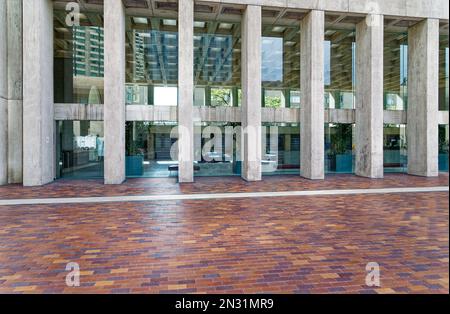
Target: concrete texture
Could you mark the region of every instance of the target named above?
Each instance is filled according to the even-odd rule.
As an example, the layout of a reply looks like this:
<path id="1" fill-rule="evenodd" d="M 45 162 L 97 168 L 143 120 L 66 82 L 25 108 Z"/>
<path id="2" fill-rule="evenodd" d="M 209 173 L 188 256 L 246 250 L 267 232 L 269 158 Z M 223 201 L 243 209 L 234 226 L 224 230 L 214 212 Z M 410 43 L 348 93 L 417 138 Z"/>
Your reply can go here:
<path id="1" fill-rule="evenodd" d="M 0 55 L 0 185 L 7 184 L 8 180 L 7 170 L 8 164 L 7 165 L 8 155 L 8 141 L 7 130 L 8 126 L 7 99 L 7 32 L 3 31 L 7 29 L 7 7 L 5 1 L 0 1 L 0 31 Z"/>
<path id="2" fill-rule="evenodd" d="M 248 181 L 261 181 L 261 87 L 261 6 L 247 6 L 242 21 L 241 75 L 242 87 L 242 110 L 241 112 L 243 152 L 242 157 L 242 178 Z"/>
<path id="3" fill-rule="evenodd" d="M 193 0 L 179 1 L 178 18 L 178 23 L 179 31 L 178 38 L 179 42 L 178 49 L 178 106 L 178 156 L 179 164 L 178 179 L 180 183 L 187 182 L 185 183 L 194 182 L 194 173 L 193 169 L 194 153 L 193 147 L 194 139 L 193 110 L 194 89 L 193 56 L 193 40 L 194 4 Z"/>
<path id="4" fill-rule="evenodd" d="M 23 49 L 22 44 L 22 1 L 12 0 L 7 0 L 8 47 L 7 52 L 8 66 L 7 70 L 8 76 L 8 183 L 21 183 L 23 178 L 23 95 L 22 88 L 23 82 L 22 53 Z"/>
<path id="5" fill-rule="evenodd" d="M 427 19 L 409 28 L 408 34 L 408 104 L 407 113 L 408 171 L 409 174 L 424 176 L 438 176 L 438 83 L 439 61 L 438 48 L 439 50 L 439 20 L 435 19 Z"/>
<path id="6" fill-rule="evenodd" d="M 28 186 L 42 185 L 52 181 L 55 176 L 54 132 L 53 83 L 53 15 L 52 2 L 48 0 L 23 0 L 23 54 L 23 71 L 28 74 L 23 79 L 23 123 L 27 126 L 23 130 L 23 185 Z"/>
<path id="7" fill-rule="evenodd" d="M 300 175 L 309 179 L 324 179 L 324 173 L 324 77 L 323 79 L 324 59 L 323 45 L 324 39 L 324 11 L 313 10 L 302 19 L 300 27 L 301 31 L 301 72 L 300 85 L 302 96 L 302 103 L 300 113 L 300 135 L 301 139 L 300 158 Z"/>
<path id="8" fill-rule="evenodd" d="M 384 20 L 382 15 L 368 15 L 365 20 L 360 22 L 357 26 L 356 31 L 356 114 L 355 134 L 356 166 L 355 171 L 357 175 L 372 178 L 383 178 L 383 166 L 383 36 L 383 25 Z"/>
<path id="9" fill-rule="evenodd" d="M 104 119 L 105 149 L 104 172 L 104 178 L 105 184 L 121 184 L 125 179 L 125 82 L 125 10 L 122 1 L 112 0 L 105 0 L 104 5 L 104 86 L 105 90 Z"/>
<path id="10" fill-rule="evenodd" d="M 294 9 L 315 10 L 356 13 L 365 14 L 377 14 L 397 16 L 407 16 L 423 18 L 432 18 L 449 19 L 449 5 L 447 0 L 435 0 L 431 1 L 417 0 L 332 0 L 334 1 L 326 0 L 208 0 L 208 2 L 212 2 L 231 3 L 249 5 L 257 5 L 273 7 L 285 7 Z"/>

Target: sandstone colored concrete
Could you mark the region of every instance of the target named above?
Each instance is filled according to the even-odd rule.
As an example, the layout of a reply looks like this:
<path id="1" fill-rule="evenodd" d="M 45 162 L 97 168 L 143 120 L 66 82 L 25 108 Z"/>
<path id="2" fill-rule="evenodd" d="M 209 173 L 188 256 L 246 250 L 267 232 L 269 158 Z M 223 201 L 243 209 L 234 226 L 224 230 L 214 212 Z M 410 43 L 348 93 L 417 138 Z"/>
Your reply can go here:
<path id="1" fill-rule="evenodd" d="M 8 183 L 21 183 L 23 178 L 23 93 L 22 89 L 23 83 L 23 72 L 22 61 L 23 57 L 22 53 L 23 49 L 22 44 L 22 1 L 12 0 L 7 0 L 8 45 L 7 53 L 8 65 L 8 159 Z"/>
<path id="2" fill-rule="evenodd" d="M 104 116 L 105 151 L 104 168 L 104 178 L 105 184 L 121 184 L 125 179 L 125 76 L 125 10 L 122 1 L 112 0 L 105 0 L 104 5 L 104 84 L 105 93 Z"/>
<path id="3" fill-rule="evenodd" d="M 24 55 L 23 62 L 23 70 L 25 74 L 23 82 L 23 123 L 27 126 L 23 130 L 23 186 L 31 186 L 42 185 L 53 181 L 55 174 L 54 130 L 53 85 L 53 15 L 52 0 L 23 0 L 23 51 Z"/>
<path id="4" fill-rule="evenodd" d="M 302 105 L 300 111 L 300 135 L 301 139 L 300 158 L 300 172 L 301 176 L 311 179 L 324 179 L 324 88 L 324 80 L 323 76 L 324 62 L 324 51 L 323 47 L 324 37 L 324 11 L 313 10 L 302 19 L 300 27 L 301 31 L 301 81 Z"/>
<path id="5" fill-rule="evenodd" d="M 178 36 L 179 41 L 178 60 L 178 140 L 178 156 L 179 164 L 178 179 L 180 183 L 187 182 L 185 183 L 194 182 L 194 173 L 193 169 L 194 153 L 193 147 L 194 143 L 193 104 L 194 91 L 193 52 L 193 38 L 194 4 L 193 0 L 187 0 L 183 1 L 179 1 L 178 20 L 179 31 Z"/>
<path id="6" fill-rule="evenodd" d="M 383 25 L 384 20 L 382 15 L 368 15 L 365 19 L 358 24 L 356 30 L 356 117 L 355 131 L 356 167 L 355 171 L 357 175 L 372 178 L 383 178 L 383 62 Z"/>
<path id="7" fill-rule="evenodd" d="M 247 6 L 242 21 L 242 46 L 241 50 L 242 112 L 241 110 L 243 151 L 242 158 L 242 178 L 248 181 L 257 181 L 261 180 L 261 80 L 261 7 L 257 6 Z"/>
<path id="8" fill-rule="evenodd" d="M 427 19 L 411 27 L 408 32 L 408 96 L 407 119 L 408 165 L 408 174 L 424 176 L 438 176 L 438 84 L 439 62 L 439 20 L 435 19 Z"/>
<path id="9" fill-rule="evenodd" d="M 7 102 L 7 35 L 6 37 L 7 32 L 3 31 L 7 29 L 7 9 L 5 1 L 0 1 L 0 31 L 0 55 L 0 185 L 6 184 L 8 180 L 7 174 L 8 144 L 7 128 L 8 123 Z"/>

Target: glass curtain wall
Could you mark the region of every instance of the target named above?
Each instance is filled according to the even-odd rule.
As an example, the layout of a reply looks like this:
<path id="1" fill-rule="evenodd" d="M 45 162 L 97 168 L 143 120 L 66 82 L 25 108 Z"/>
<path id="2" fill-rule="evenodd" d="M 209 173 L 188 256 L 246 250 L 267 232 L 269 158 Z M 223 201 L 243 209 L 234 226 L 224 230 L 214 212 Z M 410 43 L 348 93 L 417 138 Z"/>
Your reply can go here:
<path id="1" fill-rule="evenodd" d="M 439 167 L 439 171 L 448 172 L 449 170 L 448 166 L 449 162 L 449 126 L 447 125 L 439 125 L 439 164 L 438 162 Z"/>
<path id="2" fill-rule="evenodd" d="M 263 175 L 284 174 L 294 174 L 298 175 L 300 170 L 300 129 L 299 124 L 281 123 L 263 123 L 262 130 L 262 147 L 263 151 L 262 156 L 262 169 Z"/>
<path id="3" fill-rule="evenodd" d="M 354 124 L 345 124 L 325 123 L 325 173 L 354 173 L 354 153 L 353 136 Z"/>
<path id="4" fill-rule="evenodd" d="M 383 139 L 384 161 L 384 172 L 407 172 L 407 147 L 406 128 L 406 124 L 385 124 L 383 132 Z"/>
<path id="5" fill-rule="evenodd" d="M 103 178 L 104 146 L 104 130 L 102 121 L 58 121 L 56 124 L 56 155 L 57 167 L 56 174 L 57 178 Z"/>
<path id="6" fill-rule="evenodd" d="M 448 33 L 440 35 L 439 52 L 439 110 L 443 110 L 448 111 L 449 109 L 449 54 L 448 37 Z"/>
<path id="7" fill-rule="evenodd" d="M 398 32 L 396 33 L 385 31 L 384 36 L 384 110 L 406 110 L 407 106 L 407 84 L 408 62 L 407 32 Z"/>
<path id="8" fill-rule="evenodd" d="M 287 108 L 300 106 L 300 36 L 299 23 L 289 23 L 273 22 L 273 18 L 269 11 L 263 10 L 262 27 L 262 43 L 261 48 L 262 56 L 262 67 L 261 71 L 262 85 L 262 106 L 273 108 Z"/>
<path id="9" fill-rule="evenodd" d="M 352 29 L 338 30 L 340 29 L 325 29 L 324 57 L 324 75 L 325 93 L 324 108 L 347 109 L 355 109 L 355 103 L 355 31 Z"/>
<path id="10" fill-rule="evenodd" d="M 195 90 L 194 105 L 199 106 L 226 107 L 236 107 L 240 106 L 241 84 L 241 27 L 240 22 L 210 20 L 206 21 L 197 17 L 198 13 L 195 13 L 194 30 L 194 80 Z"/>
<path id="11" fill-rule="evenodd" d="M 126 39 L 126 105 L 133 105 L 177 106 L 178 62 L 178 35 L 177 20 L 168 18 L 127 16 Z"/>
<path id="12" fill-rule="evenodd" d="M 102 104 L 104 100 L 104 45 L 103 22 L 103 13 L 97 12 L 86 12 L 81 9 L 80 18 L 80 25 L 75 25 L 71 26 L 66 24 L 66 11 L 54 9 L 54 99 L 55 103 L 69 103 Z"/>
<path id="13" fill-rule="evenodd" d="M 176 122 L 157 122 L 135 121 L 128 121 L 126 124 L 126 177 L 161 177 L 176 176 L 178 171 L 177 166 L 178 164 L 176 138 Z"/>
<path id="14" fill-rule="evenodd" d="M 195 124 L 194 129 L 195 136 L 194 141 L 194 172 L 195 176 L 220 176 L 241 175 L 241 166 L 240 143 L 241 136 L 240 123 L 220 122 L 200 122 Z"/>
<path id="15" fill-rule="evenodd" d="M 178 31 L 177 20 L 173 18 L 126 16 L 126 87 L 126 105 L 178 106 Z M 177 143 L 177 121 L 126 121 L 126 136 L 126 177 L 160 177 L 177 176 L 178 170 Z"/>

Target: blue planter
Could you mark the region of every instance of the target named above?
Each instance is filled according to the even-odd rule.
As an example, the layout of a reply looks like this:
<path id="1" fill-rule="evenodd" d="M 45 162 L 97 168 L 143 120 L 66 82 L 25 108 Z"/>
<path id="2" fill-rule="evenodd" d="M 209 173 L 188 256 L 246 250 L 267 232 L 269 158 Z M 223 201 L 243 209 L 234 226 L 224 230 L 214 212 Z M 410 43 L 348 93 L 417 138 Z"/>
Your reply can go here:
<path id="1" fill-rule="evenodd" d="M 142 176 L 144 171 L 143 166 L 144 157 L 139 155 L 137 156 L 126 156 L 126 175 L 129 176 Z"/>
<path id="2" fill-rule="evenodd" d="M 352 173 L 352 154 L 340 154 L 336 155 L 336 172 L 345 173 Z"/>
<path id="3" fill-rule="evenodd" d="M 448 171 L 449 169 L 448 167 L 449 163 L 448 154 L 439 154 L 438 167 L 440 172 L 441 171 Z"/>
<path id="4" fill-rule="evenodd" d="M 233 173 L 236 174 L 240 175 L 242 171 L 242 166 L 241 161 L 235 161 L 233 165 Z"/>

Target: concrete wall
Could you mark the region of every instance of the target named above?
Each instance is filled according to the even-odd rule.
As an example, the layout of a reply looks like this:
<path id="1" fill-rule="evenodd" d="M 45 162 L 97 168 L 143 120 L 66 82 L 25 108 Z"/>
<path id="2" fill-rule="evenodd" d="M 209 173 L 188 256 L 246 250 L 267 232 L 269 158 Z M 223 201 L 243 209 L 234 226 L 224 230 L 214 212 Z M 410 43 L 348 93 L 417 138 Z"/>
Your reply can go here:
<path id="1" fill-rule="evenodd" d="M 52 181 L 55 176 L 54 125 L 53 90 L 53 15 L 52 2 L 48 0 L 23 0 L 23 70 L 25 74 L 23 82 L 23 123 L 27 126 L 23 130 L 23 184 L 27 186 L 42 185 Z"/>
<path id="2" fill-rule="evenodd" d="M 438 88 L 439 58 L 439 21 L 435 19 L 427 19 L 409 28 L 408 34 L 408 121 L 407 133 L 408 143 L 408 173 L 423 176 L 438 176 Z"/>
<path id="3" fill-rule="evenodd" d="M 8 158 L 8 183 L 22 183 L 23 173 L 22 169 L 23 165 L 23 93 L 22 89 L 23 83 L 22 61 L 23 57 L 22 53 L 23 49 L 22 44 L 22 1 L 12 0 L 7 0 L 8 14 L 7 13 L 8 29 L 8 47 L 7 51 L 8 65 Z"/>
<path id="4" fill-rule="evenodd" d="M 7 107 L 8 105 L 7 98 L 7 33 L 3 30 L 7 29 L 7 7 L 5 1 L 0 1 L 0 31 L 0 55 L 0 185 L 6 184 L 8 181 L 8 169 L 7 171 L 8 163 L 8 137 L 7 133 L 8 123 L 8 118 Z"/>
<path id="5" fill-rule="evenodd" d="M 178 151 L 179 168 L 178 175 L 179 182 L 193 182 L 194 178 L 193 164 L 194 158 L 194 154 L 193 145 L 194 141 L 193 110 L 194 89 L 193 52 L 193 34 L 194 28 L 193 24 L 194 16 L 194 4 L 193 0 L 179 1 L 179 13 L 178 18 L 179 32 L 178 37 L 179 41 L 178 60 Z"/>
<path id="6" fill-rule="evenodd" d="M 302 96 L 302 103 L 300 111 L 300 152 L 300 172 L 301 176 L 311 179 L 324 179 L 324 104 L 323 100 L 324 94 L 324 53 L 323 49 L 324 35 L 324 26 L 325 20 L 323 11 L 313 10 L 304 17 L 300 24 L 301 36 L 301 69 L 300 85 Z"/>
<path id="7" fill-rule="evenodd" d="M 110 0 L 104 2 L 104 77 L 105 100 L 104 111 L 105 120 L 104 124 L 105 132 L 105 147 L 104 176 L 105 184 L 121 184 L 125 179 L 125 77 L 125 13 L 122 1 Z"/>

